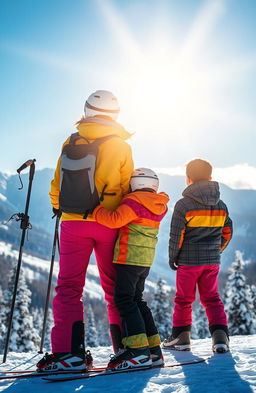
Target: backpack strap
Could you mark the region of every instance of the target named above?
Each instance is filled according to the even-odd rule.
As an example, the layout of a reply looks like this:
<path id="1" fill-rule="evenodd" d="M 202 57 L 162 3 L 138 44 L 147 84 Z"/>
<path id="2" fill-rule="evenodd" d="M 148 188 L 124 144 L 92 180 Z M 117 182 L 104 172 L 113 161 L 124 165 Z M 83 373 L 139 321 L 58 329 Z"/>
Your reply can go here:
<path id="1" fill-rule="evenodd" d="M 100 199 L 101 203 L 104 199 L 104 197 L 105 195 L 110 196 L 115 196 L 116 194 L 115 192 L 111 193 L 109 193 L 105 192 L 106 188 L 107 188 L 107 184 L 105 184 L 101 192 L 100 197 Z"/>
<path id="2" fill-rule="evenodd" d="M 79 132 L 74 132 L 76 133 L 72 133 L 70 137 L 69 144 L 74 145 L 75 145 L 76 140 L 80 139 L 84 139 L 88 144 L 90 143 L 88 139 L 80 135 Z"/>
<path id="3" fill-rule="evenodd" d="M 76 133 L 72 133 L 70 137 L 69 144 L 74 145 L 76 141 L 76 140 L 80 139 L 80 138 L 85 140 L 88 144 L 90 144 L 89 140 L 86 138 L 80 135 L 79 132 L 74 132 Z M 117 136 L 117 135 L 112 134 L 114 135 L 110 135 L 96 139 L 97 140 L 93 140 L 95 141 L 90 143 L 97 148 L 99 146 L 107 140 Z"/>
<path id="4" fill-rule="evenodd" d="M 72 133 L 70 137 L 69 144 L 73 144 L 79 135 L 79 133 L 77 132 L 73 133 Z"/>
<path id="5" fill-rule="evenodd" d="M 93 145 L 97 147 L 99 146 L 106 141 L 117 136 L 118 135 L 113 135 L 115 134 L 111 135 L 110 135 L 103 137 L 97 139 L 92 142 Z"/>

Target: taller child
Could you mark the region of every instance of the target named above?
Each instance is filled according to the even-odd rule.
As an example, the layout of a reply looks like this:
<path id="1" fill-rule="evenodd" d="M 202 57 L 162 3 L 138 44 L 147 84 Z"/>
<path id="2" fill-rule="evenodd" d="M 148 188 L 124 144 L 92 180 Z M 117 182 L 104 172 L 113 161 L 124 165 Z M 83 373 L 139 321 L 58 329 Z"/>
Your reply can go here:
<path id="1" fill-rule="evenodd" d="M 229 216 L 227 207 L 220 197 L 219 186 L 217 182 L 211 180 L 212 168 L 210 163 L 201 159 L 196 159 L 189 162 L 186 167 L 187 187 L 183 192 L 183 198 L 176 203 L 173 214 L 171 224 L 169 250 L 170 265 L 173 270 L 177 270 L 175 303 L 173 317 L 172 335 L 164 341 L 163 347 L 167 349 L 184 350 L 190 350 L 190 334 L 192 322 L 192 304 L 195 299 L 197 286 L 201 303 L 205 308 L 209 324 L 209 329 L 212 336 L 212 346 L 214 352 L 225 352 L 229 350 L 228 324 L 223 304 L 218 293 L 218 276 L 221 254 L 230 241 L 232 234 L 232 222 Z"/>
<path id="2" fill-rule="evenodd" d="M 78 133 L 73 135 L 66 140 L 62 148 L 62 154 L 58 161 L 54 177 L 51 183 L 50 197 L 54 212 L 61 216 L 60 251 L 59 271 L 56 289 L 56 295 L 53 300 L 53 308 L 54 326 L 51 333 L 52 354 L 44 356 L 37 366 L 40 371 L 55 369 L 86 369 L 86 362 L 84 338 L 84 315 L 83 304 L 81 300 L 85 283 L 86 272 L 91 254 L 95 252 L 101 284 L 104 291 L 106 300 L 111 334 L 114 350 L 116 338 L 119 340 L 121 321 L 119 313 L 114 302 L 114 291 L 116 271 L 116 266 L 112 263 L 114 247 L 117 235 L 119 229 L 110 229 L 96 222 L 89 213 L 93 211 L 94 205 L 91 210 L 80 213 L 79 206 L 73 206 L 77 197 L 83 202 L 83 198 L 94 199 L 104 207 L 113 211 L 119 204 L 122 198 L 128 191 L 130 178 L 133 171 L 133 164 L 131 147 L 124 141 L 132 136 L 116 121 L 120 109 L 116 97 L 109 91 L 100 90 L 90 95 L 85 104 L 84 111 L 84 116 L 77 124 Z M 78 168 L 72 174 L 72 178 L 69 177 L 69 170 L 64 169 L 68 154 L 76 144 L 83 148 L 84 144 L 91 144 L 87 147 L 93 151 L 85 158 L 81 158 L 80 148 L 76 149 L 74 161 L 69 160 L 70 170 Z M 83 172 L 87 176 L 87 180 L 94 191 L 93 195 L 84 195 L 88 191 L 83 189 L 85 183 L 81 177 Z M 95 166 L 94 177 L 92 168 L 87 168 L 86 159 L 92 163 L 94 158 Z M 61 195 L 62 188 L 71 187 L 72 191 L 65 195 Z M 66 207 L 60 210 L 61 204 L 72 206 L 70 209 Z M 94 154 L 96 148 L 96 162 Z"/>

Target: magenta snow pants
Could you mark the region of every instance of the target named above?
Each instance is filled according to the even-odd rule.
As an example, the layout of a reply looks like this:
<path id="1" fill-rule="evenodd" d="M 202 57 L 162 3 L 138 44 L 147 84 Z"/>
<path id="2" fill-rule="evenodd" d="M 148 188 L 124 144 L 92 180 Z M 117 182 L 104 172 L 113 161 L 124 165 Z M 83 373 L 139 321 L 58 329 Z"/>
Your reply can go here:
<path id="1" fill-rule="evenodd" d="M 61 223 L 60 246 L 60 254 L 59 271 L 56 289 L 56 295 L 53 300 L 53 308 L 54 326 L 51 333 L 52 348 L 52 352 L 71 352 L 72 340 L 72 330 L 75 323 L 84 320 L 84 314 L 82 298 L 88 264 L 90 256 L 94 250 L 97 262 L 101 284 L 105 294 L 105 299 L 107 303 L 108 317 L 110 324 L 116 324 L 121 327 L 121 319 L 118 311 L 114 303 L 114 292 L 116 271 L 116 267 L 113 263 L 113 255 L 115 242 L 118 231 L 117 229 L 111 229 L 95 222 L 87 221 L 64 221 Z"/>
<path id="2" fill-rule="evenodd" d="M 220 298 L 218 291 L 218 281 L 219 265 L 189 266 L 179 265 L 176 278 L 176 293 L 174 301 L 173 327 L 178 327 L 192 325 L 192 303 L 194 302 L 196 295 L 196 287 L 198 287 L 199 294 L 201 303 L 205 308 L 209 324 L 209 326 L 216 325 L 228 325 L 227 318 L 224 310 L 224 306 Z"/>

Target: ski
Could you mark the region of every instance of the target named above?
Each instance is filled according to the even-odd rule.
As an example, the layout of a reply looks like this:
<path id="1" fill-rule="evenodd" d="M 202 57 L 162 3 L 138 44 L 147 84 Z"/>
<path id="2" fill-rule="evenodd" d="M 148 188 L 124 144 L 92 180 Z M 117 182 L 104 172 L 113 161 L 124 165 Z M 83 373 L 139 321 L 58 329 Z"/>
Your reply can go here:
<path id="1" fill-rule="evenodd" d="M 182 362 L 169 364 L 165 364 L 164 366 L 158 367 L 154 367 L 150 366 L 146 367 L 134 368 L 119 370 L 115 370 L 113 371 L 105 369 L 104 371 L 97 373 L 89 373 L 91 372 L 80 374 L 82 375 L 71 375 L 66 377 L 62 377 L 56 376 L 54 379 L 54 376 L 43 377 L 44 380 L 50 382 L 61 382 L 92 378 L 96 377 L 113 375 L 118 374 L 137 372 L 142 371 L 149 370 L 153 370 L 156 368 L 169 368 L 182 366 L 196 364 L 205 362 L 208 359 L 204 358 L 200 358 L 202 359 L 197 359 L 193 361 L 186 362 Z"/>
<path id="2" fill-rule="evenodd" d="M 35 369 L 23 370 L 19 370 L 20 369 L 16 370 L 12 370 L 4 371 L 0 371 L 0 379 L 2 374 L 26 374 L 35 373 L 38 371 Z M 105 366 L 97 366 L 92 368 L 88 370 L 90 371 L 101 371 L 105 370 Z M 56 371 L 56 373 L 60 373 L 69 372 L 69 373 L 72 371 Z M 78 373 L 81 373 L 81 371 L 78 371 Z M 73 373 L 77 373 L 75 372 L 73 371 Z M 41 374 L 42 376 L 42 373 Z"/>
<path id="3" fill-rule="evenodd" d="M 0 380 L 15 379 L 38 378 L 40 377 L 46 380 L 50 381 L 59 382 L 67 380 L 79 379 L 90 378 L 95 376 L 104 375 L 110 375 L 120 373 L 139 371 L 142 371 L 146 369 L 152 369 L 155 367 L 148 367 L 137 369 L 130 369 L 117 371 L 112 371 L 106 370 L 106 367 L 100 366 L 98 367 L 94 367 L 86 373 L 80 371 L 74 372 L 76 371 L 64 371 L 48 372 L 50 373 L 44 372 L 36 372 L 36 370 L 27 370 L 5 371 L 1 371 L 0 374 L 6 374 L 4 375 L 0 375 Z M 162 367 L 166 368 L 175 367 L 186 365 L 199 363 L 203 362 L 207 360 L 202 358 L 194 361 L 184 362 L 170 364 L 166 364 Z M 62 377 L 57 377 L 62 374 Z M 47 376 L 49 378 L 43 378 Z M 51 379 L 53 376 L 53 381 Z M 65 375 L 70 374 L 67 376 Z"/>
<path id="4" fill-rule="evenodd" d="M 34 369 L 30 370 L 24 370 L 8 371 L 10 370 L 6 371 L 0 371 L 0 377 L 1 375 L 2 374 L 21 374 L 36 372 L 36 370 L 32 370 Z"/>
<path id="5" fill-rule="evenodd" d="M 13 379 L 20 379 L 49 376 L 53 375 L 80 374 L 85 374 L 84 372 L 80 371 L 64 371 L 48 372 L 50 373 L 44 372 L 38 372 L 35 370 L 20 370 L 18 371 L 1 371 L 0 374 L 6 374 L 4 375 L 0 375 L 0 380 Z M 106 370 L 106 367 L 95 367 L 93 368 L 88 370 L 88 373 L 98 373 Z"/>

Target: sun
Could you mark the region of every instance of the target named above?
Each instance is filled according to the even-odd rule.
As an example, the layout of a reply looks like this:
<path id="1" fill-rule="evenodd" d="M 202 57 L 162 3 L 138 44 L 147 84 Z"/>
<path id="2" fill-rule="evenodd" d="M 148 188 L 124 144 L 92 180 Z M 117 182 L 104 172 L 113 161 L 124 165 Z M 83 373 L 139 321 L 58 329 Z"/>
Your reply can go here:
<path id="1" fill-rule="evenodd" d="M 177 138 L 182 137 L 181 132 L 184 134 L 188 128 L 196 127 L 198 120 L 209 104 L 209 92 L 206 97 L 206 92 L 210 84 L 210 76 L 197 68 L 192 64 L 186 61 L 182 62 L 176 57 L 161 58 L 161 48 L 152 48 L 152 53 L 149 53 L 120 75 L 119 80 L 120 91 L 124 91 L 128 110 L 133 111 L 133 116 L 136 120 L 136 125 L 141 129 L 145 128 L 152 133 L 160 129 L 163 135 L 175 133 Z"/>
<path id="2" fill-rule="evenodd" d="M 185 160 L 185 157 L 201 156 L 208 157 L 214 156 L 213 152 L 219 149 L 219 141 L 226 143 L 235 135 L 236 130 L 254 128 L 254 119 L 243 110 L 243 114 L 237 104 L 239 96 L 238 81 L 242 81 L 247 71 L 255 66 L 255 57 L 251 55 L 232 58 L 222 55 L 226 48 L 222 46 L 219 35 L 215 42 L 218 21 L 228 12 L 228 0 L 205 0 L 193 15 L 186 26 L 182 25 L 182 39 L 177 39 L 172 30 L 179 22 L 172 19 L 171 11 L 166 25 L 159 18 L 156 26 L 142 22 L 142 28 L 147 39 L 137 34 L 126 13 L 122 14 L 109 0 L 102 1 L 97 0 L 98 8 L 102 13 L 104 22 L 108 27 L 119 50 L 115 48 L 112 67 L 101 74 L 102 79 L 108 79 L 108 87 L 119 97 L 122 109 L 119 120 L 134 134 L 131 143 L 137 162 L 146 157 L 150 163 L 157 157 L 164 162 L 166 156 L 169 161 L 174 159 Z M 156 6 L 156 14 L 164 3 L 159 1 Z M 175 147 L 174 155 L 170 156 L 170 146 Z"/>
<path id="3" fill-rule="evenodd" d="M 159 26 L 161 34 L 150 36 L 151 32 L 148 32 L 148 40 L 151 44 L 137 41 L 116 10 L 110 2 L 98 2 L 99 7 L 103 13 L 105 19 L 125 53 L 127 63 L 117 67 L 114 71 L 115 78 L 113 83 L 126 112 L 126 123 L 131 119 L 134 128 L 156 136 L 160 130 L 163 137 L 167 136 L 181 142 L 187 138 L 189 131 L 198 129 L 208 110 L 214 107 L 216 91 L 216 85 L 219 74 L 213 71 L 202 62 L 202 47 L 216 21 L 223 12 L 223 1 L 215 0 L 204 4 L 188 32 L 184 41 L 180 47 L 172 42 L 173 38 Z M 153 35 L 158 30 L 154 29 Z"/>

